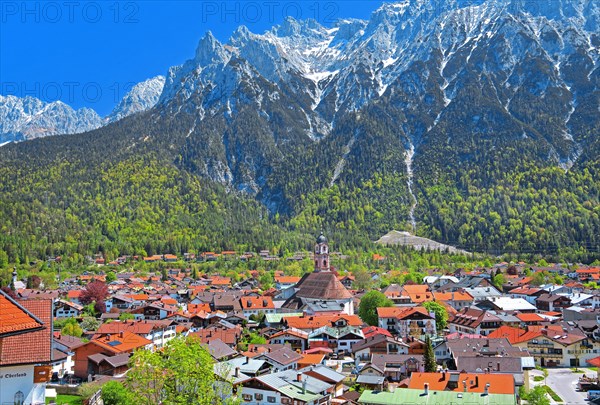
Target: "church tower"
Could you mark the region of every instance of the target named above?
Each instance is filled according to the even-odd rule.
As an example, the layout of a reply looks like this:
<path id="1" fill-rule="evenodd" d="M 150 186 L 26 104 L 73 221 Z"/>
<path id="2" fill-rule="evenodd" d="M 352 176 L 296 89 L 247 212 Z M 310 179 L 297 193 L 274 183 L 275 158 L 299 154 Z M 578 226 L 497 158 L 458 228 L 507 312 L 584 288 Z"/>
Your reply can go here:
<path id="1" fill-rule="evenodd" d="M 314 254 L 315 266 L 315 272 L 330 271 L 329 250 L 328 243 L 327 239 L 322 232 L 316 241 Z"/>

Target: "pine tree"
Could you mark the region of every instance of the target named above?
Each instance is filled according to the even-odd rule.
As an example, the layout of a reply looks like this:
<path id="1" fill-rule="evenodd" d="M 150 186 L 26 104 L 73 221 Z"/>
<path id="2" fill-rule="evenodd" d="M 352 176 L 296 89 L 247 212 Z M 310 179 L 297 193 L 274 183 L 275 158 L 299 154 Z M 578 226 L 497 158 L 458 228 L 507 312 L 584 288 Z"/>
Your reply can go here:
<path id="1" fill-rule="evenodd" d="M 428 335 L 425 340 L 426 346 L 424 356 L 424 372 L 437 372 L 437 366 L 435 357 L 431 340 Z"/>

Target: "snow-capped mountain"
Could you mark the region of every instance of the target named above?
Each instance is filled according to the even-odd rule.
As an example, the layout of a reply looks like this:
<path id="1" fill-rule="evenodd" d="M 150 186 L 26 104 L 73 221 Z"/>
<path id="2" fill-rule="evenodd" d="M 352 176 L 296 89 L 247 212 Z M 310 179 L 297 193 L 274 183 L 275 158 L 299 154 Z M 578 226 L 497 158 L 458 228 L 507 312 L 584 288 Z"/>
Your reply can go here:
<path id="1" fill-rule="evenodd" d="M 169 241 L 173 252 L 188 248 L 194 218 L 202 217 L 199 235 L 210 235 L 203 230 L 223 229 L 223 249 L 232 235 L 254 235 L 255 231 L 274 241 L 279 236 L 248 225 L 247 218 L 271 218 L 287 230 L 314 229 L 324 224 L 340 231 L 340 236 L 357 241 L 360 234 L 374 240 L 391 229 L 403 229 L 470 250 L 534 253 L 597 250 L 600 221 L 598 214 L 600 159 L 600 3 L 596 0 L 406 0 L 382 5 L 368 20 L 341 20 L 326 28 L 314 20 L 298 21 L 290 18 L 262 34 L 240 27 L 223 43 L 207 32 L 189 60 L 168 70 L 159 100 L 153 108 L 76 137 L 54 137 L 43 142 L 25 142 L 0 148 L 0 174 L 5 174 L 4 188 L 28 207 L 42 190 L 54 189 L 57 208 L 72 200 L 78 224 L 94 231 L 91 245 L 97 246 L 99 228 L 111 245 L 126 235 L 118 229 L 145 229 L 154 218 L 153 228 L 171 232 L 153 240 Z M 112 214 L 110 218 L 94 215 L 87 225 L 82 220 L 99 211 Z M 48 215 L 38 221 L 61 220 L 62 215 Z M 121 107 L 137 105 L 135 93 Z M 19 179 L 30 179 L 30 187 L 17 187 Z M 261 207 L 248 211 L 230 203 L 238 201 L 245 207 Z"/>
<path id="2" fill-rule="evenodd" d="M 31 139 L 50 135 L 79 133 L 95 129 L 103 125 L 103 120 L 95 111 L 89 108 L 83 108 L 76 110 L 59 101 L 47 103 L 30 96 L 22 98 L 11 96 L 0 96 L 0 142 Z"/>
<path id="3" fill-rule="evenodd" d="M 146 111 L 155 105 L 162 91 L 165 80 L 164 76 L 157 76 L 137 84 L 128 92 L 114 109 L 109 116 L 102 118 L 91 108 L 83 108 L 76 110 L 61 101 L 47 103 L 30 96 L 22 98 L 11 96 L 0 96 L 0 144 L 7 142 L 27 140 L 52 135 L 73 134 L 87 132 L 139 112 Z"/>
<path id="4" fill-rule="evenodd" d="M 368 109 L 379 108 L 395 123 L 394 133 L 402 145 L 407 173 L 411 176 L 414 157 L 417 170 L 424 165 L 428 155 L 441 153 L 444 148 L 452 148 L 452 160 L 468 159 L 478 147 L 491 148 L 503 143 L 520 142 L 524 148 L 534 149 L 540 159 L 551 161 L 567 170 L 578 160 L 599 124 L 600 74 L 598 63 L 600 56 L 600 4 L 593 0 L 544 0 L 533 2 L 521 0 L 444 0 L 436 3 L 426 0 L 406 0 L 382 5 L 368 20 L 341 20 L 328 29 L 313 20 L 299 21 L 289 18 L 282 24 L 262 34 L 253 33 L 241 26 L 226 43 L 221 43 L 209 33 L 200 41 L 194 58 L 169 70 L 159 105 L 171 114 L 186 114 L 193 118 L 186 134 L 203 146 L 207 140 L 220 145 L 216 152 L 206 156 L 199 150 L 202 162 L 197 171 L 221 182 L 251 192 L 262 192 L 267 176 L 291 144 L 319 141 L 330 136 L 339 136 L 339 123 Z M 348 157 L 360 153 L 360 138 L 368 135 L 358 130 L 344 145 L 349 151 L 340 154 L 331 184 L 338 178 Z M 250 124 L 241 132 L 227 133 L 238 116 L 249 120 L 248 113 L 256 124 L 256 132 Z M 243 148 L 250 137 L 259 140 L 258 146 Z"/>
<path id="5" fill-rule="evenodd" d="M 114 122 L 135 113 L 145 111 L 153 107 L 157 102 L 163 89 L 165 81 L 165 76 L 156 76 L 135 85 L 121 100 L 106 119 L 109 122 Z"/>

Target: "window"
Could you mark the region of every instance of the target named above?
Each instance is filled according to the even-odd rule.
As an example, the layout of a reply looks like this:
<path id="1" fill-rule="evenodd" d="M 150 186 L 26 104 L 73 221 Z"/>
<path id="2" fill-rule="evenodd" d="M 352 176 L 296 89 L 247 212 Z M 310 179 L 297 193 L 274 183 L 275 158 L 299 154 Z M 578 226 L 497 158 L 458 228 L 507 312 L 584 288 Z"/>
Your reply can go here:
<path id="1" fill-rule="evenodd" d="M 290 404 L 293 402 L 288 398 L 284 398 L 286 397 L 282 398 L 281 399 L 281 403 L 284 404 Z M 271 398 L 273 397 L 268 397 L 268 399 Z"/>
<path id="2" fill-rule="evenodd" d="M 23 405 L 24 403 L 24 399 L 25 399 L 24 395 L 22 391 L 19 391 L 15 394 L 14 399 L 14 404 L 17 405 Z"/>
<path id="3" fill-rule="evenodd" d="M 257 400 L 262 400 L 263 398 L 263 394 L 255 393 L 254 398 Z"/>
<path id="4" fill-rule="evenodd" d="M 267 402 L 271 403 L 275 403 L 276 401 L 276 397 L 270 396 L 267 397 Z"/>
<path id="5" fill-rule="evenodd" d="M 248 394 L 243 394 L 242 397 L 244 401 L 248 402 L 252 401 L 252 395 Z"/>

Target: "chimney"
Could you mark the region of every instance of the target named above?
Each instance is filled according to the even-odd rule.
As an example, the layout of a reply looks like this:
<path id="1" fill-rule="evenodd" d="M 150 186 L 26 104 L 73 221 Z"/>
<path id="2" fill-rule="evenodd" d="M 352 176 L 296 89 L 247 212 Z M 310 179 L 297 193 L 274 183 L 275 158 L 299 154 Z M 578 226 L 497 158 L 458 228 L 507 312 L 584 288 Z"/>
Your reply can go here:
<path id="1" fill-rule="evenodd" d="M 306 388 L 307 382 L 305 378 L 302 382 L 302 393 L 305 394 L 306 394 Z"/>
<path id="2" fill-rule="evenodd" d="M 462 385 L 463 383 L 463 391 L 466 392 L 467 392 L 467 380 L 463 380 Z"/>
<path id="3" fill-rule="evenodd" d="M 485 386 L 483 395 L 485 396 L 489 395 L 489 391 L 490 383 L 487 383 Z"/>
<path id="4" fill-rule="evenodd" d="M 445 381 L 446 377 L 446 373 L 445 370 L 442 370 L 442 381 Z"/>
<path id="5" fill-rule="evenodd" d="M 428 395 L 429 393 L 429 383 L 424 383 L 424 395 Z"/>
<path id="6" fill-rule="evenodd" d="M 249 359 L 251 359 L 247 356 L 245 356 L 245 360 L 244 364 L 249 364 Z"/>
<path id="7" fill-rule="evenodd" d="M 475 387 L 478 387 L 479 380 L 477 374 L 475 377 Z"/>
<path id="8" fill-rule="evenodd" d="M 240 369 L 239 367 L 236 367 L 234 373 L 234 377 L 237 377 L 235 378 L 239 377 L 239 373 Z"/>
<path id="9" fill-rule="evenodd" d="M 500 362 L 497 362 L 497 370 L 499 373 L 500 369 Z"/>
<path id="10" fill-rule="evenodd" d="M 124 338 L 124 331 L 121 331 L 119 334 L 120 339 L 121 338 Z"/>
<path id="11" fill-rule="evenodd" d="M 302 373 L 297 373 L 297 381 L 300 382 L 302 381 Z"/>

